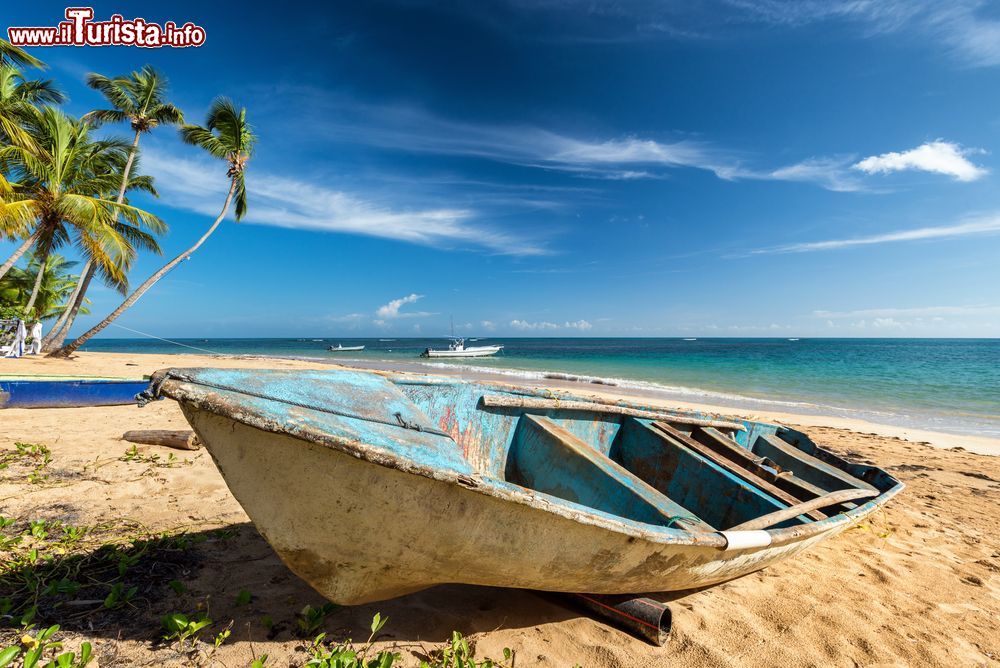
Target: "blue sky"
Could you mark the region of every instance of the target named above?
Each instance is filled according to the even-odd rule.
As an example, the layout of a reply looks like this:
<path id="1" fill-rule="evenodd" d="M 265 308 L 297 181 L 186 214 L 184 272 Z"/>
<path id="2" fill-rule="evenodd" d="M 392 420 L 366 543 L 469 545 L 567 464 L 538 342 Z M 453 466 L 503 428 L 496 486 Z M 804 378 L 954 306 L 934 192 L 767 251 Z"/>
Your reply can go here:
<path id="1" fill-rule="evenodd" d="M 163 336 L 398 336 L 445 334 L 452 314 L 458 331 L 487 336 L 1000 336 L 1000 85 L 1000 12 L 980 2 L 722 0 L 710 2 L 598 2 L 568 0 L 455 3 L 407 0 L 390 2 L 242 3 L 239 10 L 201 1 L 140 8 L 147 21 L 192 21 L 208 31 L 205 46 L 190 49 L 36 48 L 71 97 L 68 110 L 79 115 L 102 103 L 81 81 L 88 71 L 117 75 L 151 63 L 170 78 L 173 100 L 197 123 L 213 97 L 224 93 L 245 106 L 261 140 L 248 170 L 249 213 L 244 223 L 227 222 L 207 244 L 124 315 L 119 324 Z M 190 246 L 219 210 L 226 186 L 225 170 L 164 128 L 143 139 L 142 171 L 155 175 L 162 198 L 144 202 L 172 226 L 162 243 L 168 255 Z M 64 5 L 44 2 L 14 4 L 3 12 L 6 25 L 56 25 Z M 138 3 L 94 3 L 96 18 L 140 12 Z M 91 290 L 95 317 L 118 304 L 114 292 Z M 136 285 L 164 260 L 144 256 L 131 273 Z M 105 336 L 131 335 L 112 326 Z M 81 317 L 77 332 L 95 322 Z"/>

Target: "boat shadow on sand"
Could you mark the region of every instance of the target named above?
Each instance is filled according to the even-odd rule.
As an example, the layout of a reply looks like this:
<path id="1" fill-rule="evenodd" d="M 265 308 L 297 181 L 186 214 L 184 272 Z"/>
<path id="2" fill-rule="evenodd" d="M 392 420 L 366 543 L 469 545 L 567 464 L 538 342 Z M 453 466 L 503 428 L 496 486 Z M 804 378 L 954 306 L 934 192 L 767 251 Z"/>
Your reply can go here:
<path id="1" fill-rule="evenodd" d="M 208 640 L 232 622 L 230 641 L 281 642 L 308 639 L 324 630 L 332 639 L 365 638 L 375 613 L 391 618 L 379 638 L 416 651 L 448 640 L 453 630 L 466 635 L 500 629 L 520 629 L 589 616 L 581 607 L 553 593 L 457 584 L 442 585 L 395 599 L 354 606 L 333 606 L 320 624 L 308 634 L 299 627 L 299 613 L 307 604 L 319 610 L 327 601 L 288 569 L 249 522 L 208 530 L 141 540 L 115 548 L 105 547 L 17 563 L 0 576 L 0 600 L 9 596 L 16 614 L 30 608 L 36 592 L 40 592 L 33 622 L 40 627 L 58 623 L 62 630 L 115 640 L 135 640 L 163 645 L 162 616 L 177 612 L 192 616 L 204 612 L 214 621 L 203 636 Z M 123 599 L 106 606 L 107 597 L 118 582 Z M 654 596 L 661 601 L 673 600 L 689 593 L 673 592 Z"/>

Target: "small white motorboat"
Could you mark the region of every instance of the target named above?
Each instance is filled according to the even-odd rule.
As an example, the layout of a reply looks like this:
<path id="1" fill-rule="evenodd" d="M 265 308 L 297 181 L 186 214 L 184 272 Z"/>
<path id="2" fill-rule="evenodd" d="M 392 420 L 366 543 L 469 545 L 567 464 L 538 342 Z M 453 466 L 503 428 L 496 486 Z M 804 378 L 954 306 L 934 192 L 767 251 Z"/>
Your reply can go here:
<path id="1" fill-rule="evenodd" d="M 496 345 L 467 347 L 463 338 L 453 338 L 447 350 L 439 350 L 427 348 L 420 356 L 430 358 L 483 357 L 493 355 L 503 349 L 503 345 Z"/>
<path id="2" fill-rule="evenodd" d="M 328 350 L 335 352 L 360 351 L 365 349 L 365 345 L 355 346 L 343 346 L 338 343 L 337 346 L 329 346 Z"/>

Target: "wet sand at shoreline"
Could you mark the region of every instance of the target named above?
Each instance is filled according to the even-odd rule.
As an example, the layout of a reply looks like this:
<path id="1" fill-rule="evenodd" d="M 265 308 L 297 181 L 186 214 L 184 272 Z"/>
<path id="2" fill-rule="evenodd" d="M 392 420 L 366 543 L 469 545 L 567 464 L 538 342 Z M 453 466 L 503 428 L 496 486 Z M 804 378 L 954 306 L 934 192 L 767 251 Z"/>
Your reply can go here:
<path id="1" fill-rule="evenodd" d="M 500 656 L 505 645 L 517 651 L 517 665 L 616 668 L 648 666 L 799 665 L 991 665 L 1000 658 L 996 621 L 1000 613 L 1000 459 L 971 452 L 1000 452 L 1000 443 L 986 439 L 910 431 L 821 417 L 766 414 L 756 416 L 802 427 L 819 444 L 847 457 L 886 468 L 909 486 L 881 514 L 795 558 L 756 574 L 672 601 L 675 623 L 672 639 L 659 649 L 596 621 L 550 597 L 529 592 L 457 585 L 442 586 L 398 599 L 333 611 L 323 627 L 334 638 L 364 639 L 374 612 L 390 616 L 379 646 L 398 648 L 408 666 L 458 629 L 474 642 L 480 656 Z M 305 661 L 304 642 L 294 637 L 294 616 L 305 604 L 320 605 L 323 599 L 283 566 L 246 518 L 207 454 L 140 445 L 140 453 L 179 459 L 173 466 L 119 460 L 129 446 L 119 438 L 128 429 L 184 429 L 188 427 L 175 403 L 164 400 L 140 410 L 132 406 L 61 409 L 0 409 L 0 451 L 12 450 L 15 442 L 41 443 L 52 449 L 49 480 L 33 485 L 16 466 L 0 472 L 0 515 L 25 519 L 59 519 L 76 524 L 133 521 L 155 531 L 185 529 L 206 539 L 161 574 L 142 582 L 134 608 L 125 615 L 58 613 L 46 623 L 61 623 L 70 650 L 85 639 L 95 644 L 101 666 L 183 664 L 186 658 L 157 642 L 162 613 L 208 608 L 216 633 L 232 620 L 232 635 L 206 665 L 246 666 L 253 655 L 270 654 L 269 666 Z M 166 366 L 326 368 L 330 365 L 290 360 L 164 355 L 82 353 L 77 360 L 0 360 L 0 374 L 71 374 L 139 377 Z M 613 390 L 553 382 L 581 393 Z M 164 585 L 172 578 L 185 583 L 180 595 Z M 237 606 L 237 596 L 244 589 L 252 593 L 251 603 Z"/>

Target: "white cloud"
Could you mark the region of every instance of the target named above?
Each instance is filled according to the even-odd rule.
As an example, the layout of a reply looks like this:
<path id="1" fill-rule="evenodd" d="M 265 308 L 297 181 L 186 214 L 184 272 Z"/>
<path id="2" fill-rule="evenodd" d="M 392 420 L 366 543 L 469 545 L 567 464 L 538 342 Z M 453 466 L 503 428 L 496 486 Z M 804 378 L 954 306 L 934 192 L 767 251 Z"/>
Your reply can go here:
<path id="1" fill-rule="evenodd" d="M 476 211 L 463 208 L 446 208 L 397 209 L 325 186 L 258 171 L 251 164 L 247 172 L 249 200 L 246 222 L 290 228 L 364 235 L 438 247 L 470 246 L 510 255 L 542 255 L 549 251 L 533 241 L 479 222 Z M 181 158 L 148 149 L 144 154 L 146 171 L 156 177 L 157 185 L 170 205 L 212 216 L 217 215 L 228 185 L 223 168 L 208 160 Z"/>
<path id="2" fill-rule="evenodd" d="M 1000 233 L 1000 213 L 984 217 L 967 219 L 966 221 L 953 225 L 921 228 L 861 237 L 799 243 L 753 250 L 749 254 L 772 254 L 810 252 L 881 244 L 923 240 L 956 238 L 968 236 L 979 236 Z"/>
<path id="3" fill-rule="evenodd" d="M 536 322 L 532 322 L 515 319 L 509 323 L 511 328 L 523 331 L 551 331 L 564 329 L 568 329 L 582 331 L 587 331 L 592 328 L 592 324 L 586 320 L 581 319 L 573 322 L 567 321 L 561 324 L 546 321 Z"/>
<path id="4" fill-rule="evenodd" d="M 966 156 L 982 151 L 966 149 L 957 144 L 938 139 L 910 150 L 901 152 L 890 152 L 875 156 L 868 157 L 854 164 L 853 168 L 869 174 L 882 174 L 907 170 L 917 170 L 949 175 L 960 181 L 973 181 L 985 175 L 987 170 L 971 162 Z"/>
<path id="5" fill-rule="evenodd" d="M 432 315 L 432 313 L 424 312 L 411 312 L 399 313 L 402 306 L 416 302 L 424 297 L 424 295 L 413 293 L 407 296 L 392 300 L 386 304 L 378 308 L 375 313 L 379 320 L 391 319 L 403 317 L 422 317 Z"/>
<path id="6" fill-rule="evenodd" d="M 481 328 L 488 331 L 493 331 L 496 327 L 495 323 L 489 320 L 484 320 L 480 322 Z"/>

